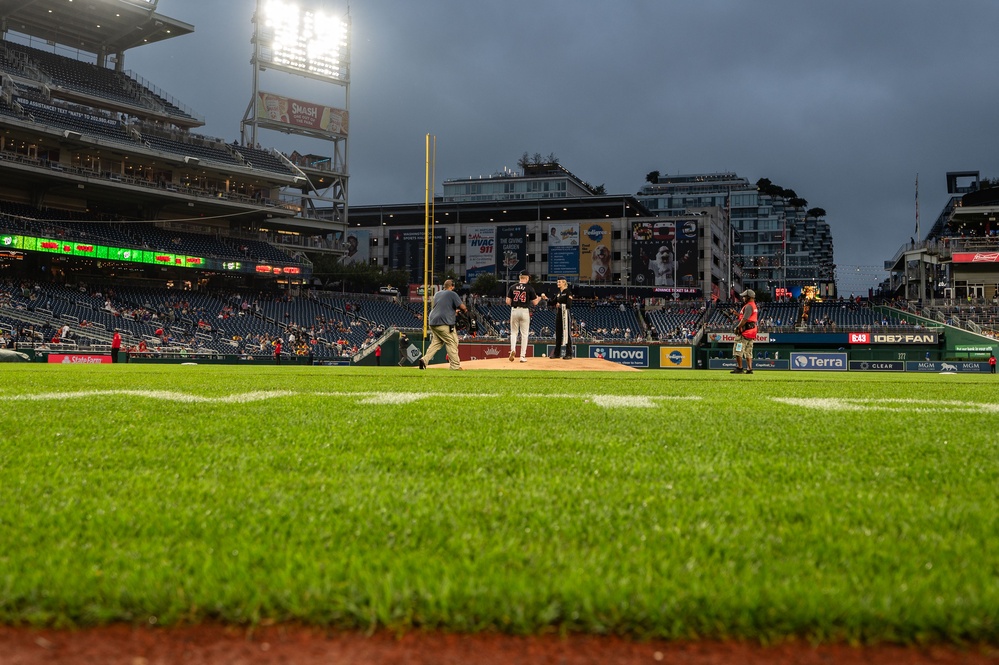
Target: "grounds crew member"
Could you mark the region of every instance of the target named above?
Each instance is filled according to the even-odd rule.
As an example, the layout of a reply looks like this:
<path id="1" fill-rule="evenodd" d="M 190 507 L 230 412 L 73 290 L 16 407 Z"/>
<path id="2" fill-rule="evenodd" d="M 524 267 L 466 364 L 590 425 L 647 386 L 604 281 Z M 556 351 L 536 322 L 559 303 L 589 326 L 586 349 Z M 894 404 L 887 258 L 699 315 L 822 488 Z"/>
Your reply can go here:
<path id="1" fill-rule="evenodd" d="M 755 300 L 755 292 L 751 289 L 747 289 L 740 294 L 745 303 L 741 311 L 735 331 L 737 338 L 733 346 L 733 353 L 736 363 L 736 368 L 730 373 L 739 374 L 745 373 L 749 374 L 753 373 L 752 364 L 753 343 L 757 335 L 758 309 Z"/>
<path id="2" fill-rule="evenodd" d="M 460 298 L 454 291 L 455 286 L 453 280 L 449 279 L 444 282 L 444 288 L 435 295 L 433 301 L 433 306 L 428 318 L 432 341 L 424 356 L 419 359 L 419 369 L 425 370 L 429 362 L 441 347 L 446 348 L 451 370 L 461 370 L 457 337 L 456 332 L 456 310 L 467 312 L 467 308 Z"/>

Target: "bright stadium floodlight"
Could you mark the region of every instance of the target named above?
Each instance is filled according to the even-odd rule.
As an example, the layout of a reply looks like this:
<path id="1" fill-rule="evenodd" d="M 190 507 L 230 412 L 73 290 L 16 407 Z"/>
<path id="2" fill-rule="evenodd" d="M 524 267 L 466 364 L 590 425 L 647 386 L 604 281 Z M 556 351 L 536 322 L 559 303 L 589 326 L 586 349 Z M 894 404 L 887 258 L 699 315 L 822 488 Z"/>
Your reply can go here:
<path id="1" fill-rule="evenodd" d="M 298 71 L 314 76 L 336 80 L 347 80 L 347 64 L 341 56 L 347 53 L 348 27 L 343 18 L 332 14 L 304 9 L 296 3 L 285 0 L 263 0 L 260 10 L 258 24 L 261 52 L 261 59 L 275 66 Z"/>

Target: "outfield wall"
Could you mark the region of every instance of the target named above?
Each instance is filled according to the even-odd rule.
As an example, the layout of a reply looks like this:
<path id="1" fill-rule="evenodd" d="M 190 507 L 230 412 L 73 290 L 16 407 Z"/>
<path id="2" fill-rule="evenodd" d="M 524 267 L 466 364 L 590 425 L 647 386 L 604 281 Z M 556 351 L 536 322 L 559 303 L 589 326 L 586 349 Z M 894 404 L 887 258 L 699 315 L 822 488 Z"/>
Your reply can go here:
<path id="1" fill-rule="evenodd" d="M 812 349 L 780 351 L 781 358 L 753 358 L 753 370 L 773 371 L 954 372 L 988 373 L 992 370 L 986 360 L 925 359 L 925 352 L 907 347 L 885 348 L 876 358 L 868 350 Z M 635 344 L 575 344 L 576 357 L 604 359 L 639 369 L 692 369 L 731 370 L 737 367 L 729 348 L 700 348 Z M 249 364 L 274 365 L 274 357 L 262 356 L 175 354 L 148 354 L 130 355 L 122 353 L 120 362 L 158 364 L 196 363 L 201 364 Z M 509 341 L 459 344 L 460 359 L 464 361 L 504 358 L 510 354 Z M 56 353 L 28 351 L 34 361 L 67 364 L 110 364 L 110 355 L 95 353 Z M 382 366 L 415 366 L 423 348 L 422 344 L 410 341 L 403 358 L 398 344 L 383 344 Z M 528 345 L 528 357 L 551 356 L 555 347 L 547 342 Z M 353 364 L 372 366 L 376 364 L 374 356 L 368 355 L 356 363 L 341 359 L 318 362 L 323 365 L 342 366 Z M 308 365 L 313 363 L 306 356 L 283 356 L 281 365 Z M 446 363 L 446 351 L 441 349 L 431 362 Z"/>
<path id="2" fill-rule="evenodd" d="M 753 370 L 816 371 L 939 372 L 945 371 L 966 372 L 990 372 L 987 361 L 925 360 L 926 349 L 920 347 L 886 346 L 875 354 L 869 349 L 811 349 L 801 350 L 787 349 L 780 352 L 781 359 L 753 359 Z M 715 349 L 637 344 L 575 344 L 576 357 L 601 358 L 640 369 L 702 369 L 729 370 L 736 368 L 735 361 L 730 357 L 713 357 L 719 353 L 731 356 L 731 346 Z M 459 343 L 460 358 L 464 361 L 504 358 L 510 353 L 509 342 L 505 340 L 485 343 Z M 552 354 L 555 346 L 545 343 L 535 343 L 528 346 L 528 358 Z M 431 362 L 441 363 L 446 361 L 446 353 L 442 349 Z"/>

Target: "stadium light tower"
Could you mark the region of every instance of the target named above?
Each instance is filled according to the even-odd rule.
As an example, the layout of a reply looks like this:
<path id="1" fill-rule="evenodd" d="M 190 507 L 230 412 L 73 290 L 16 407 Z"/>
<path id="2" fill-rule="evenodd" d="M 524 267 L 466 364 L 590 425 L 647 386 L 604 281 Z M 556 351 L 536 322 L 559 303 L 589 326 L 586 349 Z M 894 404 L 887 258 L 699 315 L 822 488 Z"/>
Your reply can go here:
<path id="1" fill-rule="evenodd" d="M 349 124 L 350 30 L 349 16 L 316 8 L 320 0 L 258 0 L 254 16 L 253 95 L 242 122 L 242 137 L 245 145 L 255 146 L 260 128 L 326 141 L 332 154 L 297 156 L 287 162 L 301 178 L 300 196 L 303 215 L 347 225 L 347 137 Z M 322 87 L 324 96 L 328 93 L 335 100 L 314 102 L 295 99 L 260 88 L 261 73 L 269 70 L 306 78 L 331 85 Z"/>

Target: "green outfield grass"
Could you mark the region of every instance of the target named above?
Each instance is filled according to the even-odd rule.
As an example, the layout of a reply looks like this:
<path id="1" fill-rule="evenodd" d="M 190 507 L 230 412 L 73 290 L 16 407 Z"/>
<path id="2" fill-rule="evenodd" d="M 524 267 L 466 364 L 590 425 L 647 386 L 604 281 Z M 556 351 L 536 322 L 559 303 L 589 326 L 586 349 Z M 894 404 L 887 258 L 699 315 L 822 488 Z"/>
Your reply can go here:
<path id="1" fill-rule="evenodd" d="M 738 637 L 768 642 L 788 636 L 863 642 L 999 642 L 999 384 L 993 376 L 770 372 L 738 377 L 722 372 L 570 373 L 418 370 L 397 368 L 235 367 L 126 365 L 81 367 L 30 365 L 0 366 L 0 623 L 67 626 L 122 621 L 140 623 L 291 621 L 360 629 L 611 633 L 645 637 Z"/>

